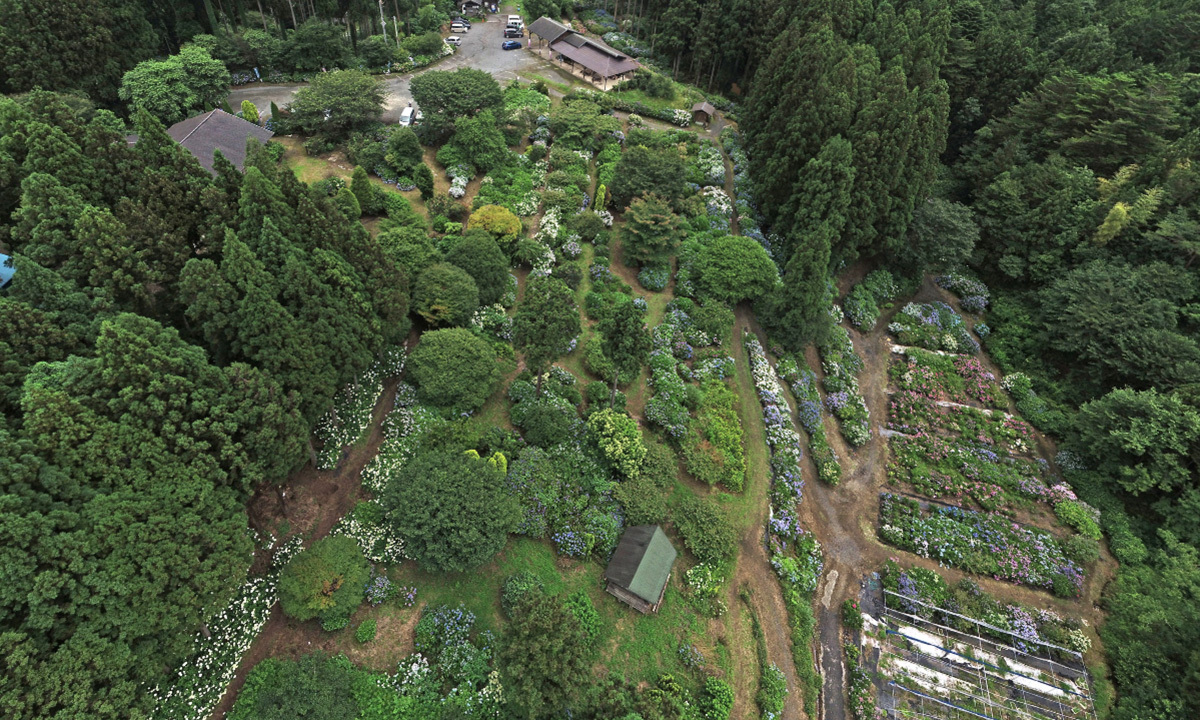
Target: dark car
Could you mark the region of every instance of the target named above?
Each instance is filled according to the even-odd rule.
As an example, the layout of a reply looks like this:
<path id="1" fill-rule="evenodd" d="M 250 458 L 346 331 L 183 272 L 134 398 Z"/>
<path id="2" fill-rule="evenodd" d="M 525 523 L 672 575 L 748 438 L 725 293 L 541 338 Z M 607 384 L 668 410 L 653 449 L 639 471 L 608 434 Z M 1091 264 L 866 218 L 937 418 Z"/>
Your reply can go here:
<path id="1" fill-rule="evenodd" d="M 510 50 L 521 49 L 523 45 L 519 42 L 514 40 L 507 40 L 502 43 L 502 50 Z"/>
<path id="2" fill-rule="evenodd" d="M 507 28 L 504 33 L 504 38 L 521 38 L 524 36 L 522 31 L 514 28 Z"/>
<path id="3" fill-rule="evenodd" d="M 466 25 L 469 27 L 473 24 L 468 20 L 461 16 L 455 16 L 451 18 L 452 22 L 458 22 Z"/>

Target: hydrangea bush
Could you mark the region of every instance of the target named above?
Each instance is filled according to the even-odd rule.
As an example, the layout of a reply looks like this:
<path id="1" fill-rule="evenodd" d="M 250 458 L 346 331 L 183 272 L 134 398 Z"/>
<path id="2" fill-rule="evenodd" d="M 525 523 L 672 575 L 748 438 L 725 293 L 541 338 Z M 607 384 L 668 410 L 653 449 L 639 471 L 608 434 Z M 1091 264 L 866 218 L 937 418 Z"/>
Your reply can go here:
<path id="1" fill-rule="evenodd" d="M 869 438 L 869 412 L 859 387 L 857 376 L 863 366 L 862 361 L 855 352 L 849 334 L 844 327 L 835 324 L 826 343 L 819 347 L 824 375 L 823 384 L 827 394 L 826 406 L 839 421 L 843 437 L 851 445 L 857 447 L 866 443 Z M 837 306 L 832 306 L 831 313 L 835 321 L 840 320 L 841 312 Z"/>
<path id="2" fill-rule="evenodd" d="M 393 565 L 401 563 L 405 558 L 403 540 L 395 534 L 390 525 L 383 522 L 383 509 L 376 500 L 359 502 L 351 511 L 341 518 L 331 531 L 331 535 L 345 535 L 354 539 L 362 550 L 365 557 L 373 562 L 378 562 Z"/>
<path id="3" fill-rule="evenodd" d="M 935 278 L 937 284 L 953 293 L 960 298 L 960 305 L 964 311 L 977 314 L 984 313 L 990 301 L 990 292 L 986 284 L 978 280 L 959 273 L 949 273 Z"/>
<path id="4" fill-rule="evenodd" d="M 865 332 L 872 331 L 881 312 L 880 305 L 891 301 L 900 291 L 899 285 L 887 270 L 877 270 L 871 273 L 848 293 L 844 301 L 844 309 L 846 316 L 855 327 Z"/>
<path id="5" fill-rule="evenodd" d="M 414 456 L 421 437 L 427 432 L 442 426 L 446 421 L 434 410 L 418 403 L 415 389 L 403 382 L 398 388 L 393 409 L 388 415 L 383 424 L 384 441 L 377 455 L 367 465 L 360 476 L 363 488 L 373 494 L 378 495 L 399 470 Z"/>
<path id="6" fill-rule="evenodd" d="M 624 522 L 620 507 L 612 497 L 615 481 L 611 475 L 591 452 L 585 436 L 586 426 L 580 425 L 575 438 L 549 449 L 529 447 L 511 465 L 507 480 L 510 492 L 519 499 L 523 514 L 517 533 L 536 538 L 549 537 L 561 554 L 576 557 L 585 557 L 592 553 L 605 557 L 615 548 Z"/>
<path id="7" fill-rule="evenodd" d="M 722 152 L 716 146 L 708 145 L 700 150 L 696 163 L 704 180 L 705 185 L 724 188 L 726 180 L 726 169 Z"/>
<path id="8" fill-rule="evenodd" d="M 831 485 L 837 485 L 841 478 L 841 467 L 838 457 L 828 442 L 823 421 L 823 408 L 815 374 L 807 368 L 801 369 L 798 360 L 791 355 L 780 359 L 776 367 L 777 376 L 787 384 L 795 399 L 797 410 L 796 415 L 800 425 L 808 433 L 810 450 L 817 470 L 819 479 Z"/>

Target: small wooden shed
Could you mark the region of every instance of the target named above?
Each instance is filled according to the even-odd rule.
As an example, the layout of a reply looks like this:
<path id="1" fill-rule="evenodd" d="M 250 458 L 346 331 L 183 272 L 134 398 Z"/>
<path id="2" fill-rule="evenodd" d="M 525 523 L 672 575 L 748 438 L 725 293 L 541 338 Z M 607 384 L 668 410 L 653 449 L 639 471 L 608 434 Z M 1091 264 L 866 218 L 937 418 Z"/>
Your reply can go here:
<path id="1" fill-rule="evenodd" d="M 707 126 L 713 116 L 715 116 L 716 110 L 712 104 L 706 101 L 702 101 L 693 105 L 692 112 L 693 121 Z"/>
<path id="2" fill-rule="evenodd" d="M 656 612 L 661 604 L 677 552 L 660 527 L 656 525 L 641 525 L 626 529 L 606 569 L 606 591 L 642 613 Z"/>

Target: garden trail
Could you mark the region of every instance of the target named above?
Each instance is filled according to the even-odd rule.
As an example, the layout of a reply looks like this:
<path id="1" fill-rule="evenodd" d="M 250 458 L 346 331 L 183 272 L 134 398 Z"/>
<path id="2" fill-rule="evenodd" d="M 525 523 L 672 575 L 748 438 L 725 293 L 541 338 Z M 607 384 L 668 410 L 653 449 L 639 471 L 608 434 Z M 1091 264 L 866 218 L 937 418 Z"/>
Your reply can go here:
<path id="1" fill-rule="evenodd" d="M 996 597 L 1080 616 L 1094 629 L 1104 618 L 1097 603 L 1105 584 L 1112 577 L 1114 565 L 1107 551 L 1085 582 L 1082 599 L 1074 601 L 1056 598 L 1044 592 L 940 566 L 939 562 L 887 547 L 876 538 L 878 494 L 885 487 L 889 439 L 880 432 L 887 414 L 888 369 L 892 353 L 885 326 L 899 308 L 894 308 L 879 318 L 875 331 L 865 335 L 850 327 L 851 340 L 864 365 L 858 380 L 870 414 L 872 433 L 864 447 L 850 448 L 842 438 L 835 419 L 826 417 L 826 436 L 842 464 L 842 484 L 834 488 L 818 482 L 811 458 L 806 458 L 802 468 L 806 482 L 805 499 L 799 506 L 799 517 L 822 544 L 826 567 L 815 595 L 819 642 L 816 650 L 823 679 L 820 719 L 841 720 L 846 717 L 840 612 L 842 602 L 859 596 L 866 574 L 879 569 L 889 558 L 898 557 L 907 565 L 937 570 L 951 585 L 967 577 Z M 952 300 L 928 278 L 915 296 L 914 301 Z M 738 324 L 746 323 L 767 347 L 765 335 L 747 311 L 739 309 Z M 823 374 L 817 349 L 809 346 L 804 358 L 820 379 Z M 1053 458 L 1051 443 L 1038 432 L 1039 449 Z M 1000 372 L 982 352 L 979 358 L 990 371 Z M 1093 631 L 1093 653 L 1103 652 Z M 790 391 L 785 388 L 784 395 L 795 408 Z"/>
<path id="2" fill-rule="evenodd" d="M 769 502 L 769 470 L 761 468 L 756 477 L 748 478 L 748 484 L 757 500 L 755 514 L 741 540 L 735 575 L 728 588 L 727 606 L 734 609 L 738 601 L 738 589 L 746 585 L 751 591 L 750 602 L 764 631 L 767 661 L 776 665 L 784 672 L 789 690 L 781 720 L 795 720 L 809 717 L 802 708 L 800 684 L 792 657 L 792 645 L 788 617 L 779 582 L 771 568 L 763 542 L 763 532 L 768 522 Z M 747 355 L 740 338 L 747 327 L 757 330 L 752 313 L 744 304 L 736 309 L 733 348 L 739 371 L 743 423 L 758 432 L 747 431 L 748 436 L 756 435 L 765 439 L 761 410 L 752 383 Z M 739 701 L 738 706 L 746 713 L 737 717 L 755 717 L 752 698 L 749 703 Z"/>
<path id="3" fill-rule="evenodd" d="M 251 526 L 264 530 L 273 530 L 285 523 L 294 531 L 306 538 L 306 546 L 330 533 L 335 524 L 352 508 L 359 497 L 361 471 L 376 456 L 383 441 L 382 422 L 391 409 L 399 379 L 388 381 L 373 410 L 368 439 L 347 449 L 335 469 L 318 471 L 311 463 L 290 477 L 278 494 L 275 488 L 260 488 L 250 503 Z M 286 618 L 276 603 L 267 623 L 242 658 L 236 673 L 217 706 L 210 715 L 210 720 L 220 720 L 230 711 L 250 669 L 267 657 L 296 658 L 315 649 L 332 650 L 330 636 L 314 623 L 300 623 Z M 262 571 L 269 563 L 269 552 L 257 551 L 253 570 Z"/>

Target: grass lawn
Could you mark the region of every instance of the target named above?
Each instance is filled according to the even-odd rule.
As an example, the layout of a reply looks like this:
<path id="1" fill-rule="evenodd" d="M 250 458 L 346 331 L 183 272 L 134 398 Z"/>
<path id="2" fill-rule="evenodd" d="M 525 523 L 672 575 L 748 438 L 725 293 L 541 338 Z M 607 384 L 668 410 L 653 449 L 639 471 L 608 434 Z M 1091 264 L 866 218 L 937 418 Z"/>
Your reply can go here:
<path id="1" fill-rule="evenodd" d="M 605 592 L 603 585 L 603 568 L 596 560 L 581 561 L 557 556 L 550 542 L 520 537 L 511 539 L 504 550 L 482 569 L 456 574 L 425 573 L 409 561 L 387 573 L 400 586 L 418 587 L 418 604 L 462 606 L 476 615 L 476 629 L 499 633 L 506 621 L 501 612 L 500 599 L 504 579 L 526 569 L 538 575 L 550 594 L 566 596 L 582 590 L 588 593 L 602 621 L 597 643 L 600 650 L 599 664 L 612 673 L 652 682 L 662 673 L 670 673 L 698 688 L 702 675 L 698 669 L 689 669 L 680 661 L 679 646 L 690 642 L 703 652 L 707 669 L 730 672 L 727 647 L 709 638 L 711 620 L 699 613 L 682 591 L 682 577 L 689 562 L 680 554 L 659 613 L 642 615 Z M 415 616 L 415 610 L 400 608 L 393 603 L 359 611 L 351 627 L 369 617 L 386 618 Z M 346 638 L 352 641 L 352 633 L 345 633 Z"/>
<path id="2" fill-rule="evenodd" d="M 614 95 L 630 102 L 640 102 L 657 110 L 685 109 L 690 110 L 693 104 L 703 98 L 697 92 L 694 96 L 686 91 L 682 85 L 676 83 L 676 93 L 674 99 L 668 100 L 650 96 L 640 89 L 634 89 L 613 91 Z"/>

